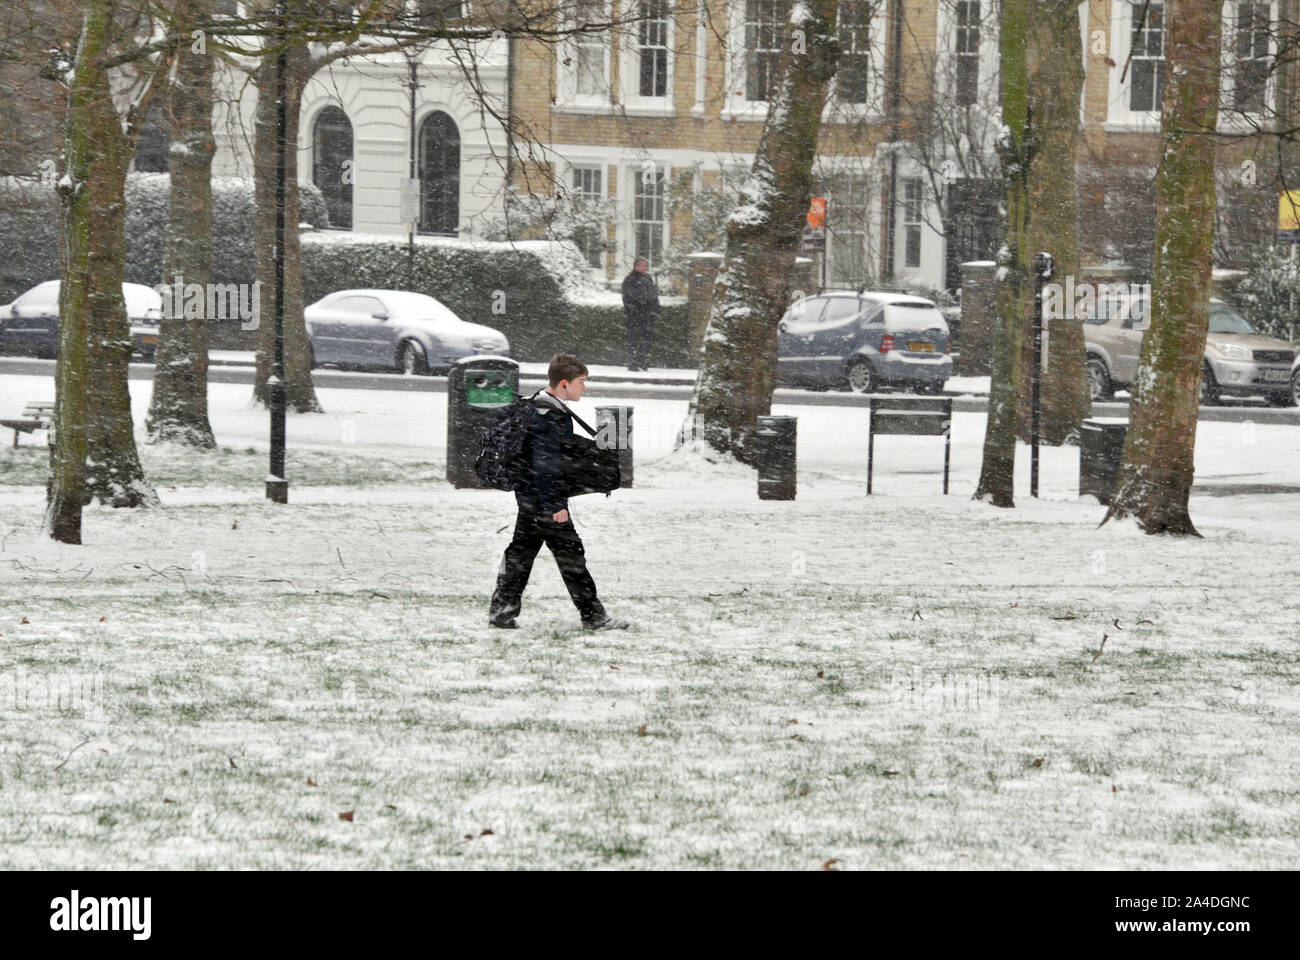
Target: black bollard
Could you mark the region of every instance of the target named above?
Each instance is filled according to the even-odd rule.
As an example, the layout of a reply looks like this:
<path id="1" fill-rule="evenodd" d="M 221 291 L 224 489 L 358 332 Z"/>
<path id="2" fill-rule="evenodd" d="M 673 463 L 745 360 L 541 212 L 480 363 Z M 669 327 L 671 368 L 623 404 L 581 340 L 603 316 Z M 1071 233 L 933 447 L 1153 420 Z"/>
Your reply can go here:
<path id="1" fill-rule="evenodd" d="M 595 439 L 598 446 L 603 449 L 616 448 L 619 452 L 619 459 L 621 479 L 620 487 L 629 488 L 633 486 L 632 418 L 633 410 L 632 406 L 598 406 L 596 410 L 597 420 L 596 427 L 597 431 Z"/>
<path id="2" fill-rule="evenodd" d="M 797 466 L 796 459 L 797 417 L 761 416 L 757 418 L 758 498 L 765 500 L 794 500 L 796 496 L 796 484 Z"/>

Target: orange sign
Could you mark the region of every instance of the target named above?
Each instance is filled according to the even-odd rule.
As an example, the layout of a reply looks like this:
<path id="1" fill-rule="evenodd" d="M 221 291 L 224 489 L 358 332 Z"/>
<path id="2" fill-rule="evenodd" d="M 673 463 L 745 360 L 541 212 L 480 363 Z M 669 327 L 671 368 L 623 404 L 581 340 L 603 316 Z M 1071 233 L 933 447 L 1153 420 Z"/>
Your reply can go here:
<path id="1" fill-rule="evenodd" d="M 806 217 L 808 226 L 814 229 L 825 228 L 827 207 L 825 197 L 813 197 Z"/>

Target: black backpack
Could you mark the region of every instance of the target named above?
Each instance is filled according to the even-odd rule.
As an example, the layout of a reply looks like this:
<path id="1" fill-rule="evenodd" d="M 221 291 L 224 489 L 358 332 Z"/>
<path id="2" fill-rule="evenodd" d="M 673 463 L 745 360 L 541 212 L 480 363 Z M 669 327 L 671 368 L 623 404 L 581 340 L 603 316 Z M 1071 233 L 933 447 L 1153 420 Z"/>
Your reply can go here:
<path id="1" fill-rule="evenodd" d="M 475 462 L 475 472 L 484 486 L 505 491 L 514 491 L 526 488 L 532 480 L 531 452 L 529 443 L 531 422 L 534 406 L 529 398 L 517 395 L 515 401 L 497 413 L 493 422 L 484 433 L 480 450 Z"/>
<path id="2" fill-rule="evenodd" d="M 484 486 L 505 491 L 518 491 L 528 489 L 532 483 L 531 434 L 531 419 L 535 406 L 535 399 L 516 394 L 516 401 L 501 410 L 484 434 L 480 450 L 475 462 L 476 475 Z M 621 476 L 618 449 L 600 449 L 595 441 L 575 435 L 570 453 L 570 475 L 566 484 L 566 495 L 571 496 L 594 492 L 608 494 L 620 486 Z M 594 437 L 597 433 L 583 420 L 565 407 L 564 412 Z"/>

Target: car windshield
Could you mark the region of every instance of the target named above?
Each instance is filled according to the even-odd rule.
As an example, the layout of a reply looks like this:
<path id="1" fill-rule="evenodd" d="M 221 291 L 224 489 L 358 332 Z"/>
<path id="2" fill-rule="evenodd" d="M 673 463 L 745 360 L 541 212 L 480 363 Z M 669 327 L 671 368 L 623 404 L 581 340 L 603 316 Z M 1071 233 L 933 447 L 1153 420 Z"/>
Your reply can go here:
<path id="1" fill-rule="evenodd" d="M 1209 314 L 1209 332 L 1215 334 L 1252 334 L 1257 333 L 1249 322 L 1230 306 L 1220 302 L 1211 302 Z"/>

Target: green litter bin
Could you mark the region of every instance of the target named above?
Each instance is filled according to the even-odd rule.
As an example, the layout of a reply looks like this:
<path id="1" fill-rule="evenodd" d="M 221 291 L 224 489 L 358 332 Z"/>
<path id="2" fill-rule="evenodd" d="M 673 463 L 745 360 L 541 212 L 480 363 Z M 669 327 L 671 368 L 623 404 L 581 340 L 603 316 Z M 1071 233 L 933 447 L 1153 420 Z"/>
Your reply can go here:
<path id="1" fill-rule="evenodd" d="M 447 481 L 457 488 L 482 488 L 474 468 L 483 435 L 497 411 L 513 402 L 518 394 L 519 379 L 518 364 L 509 358 L 484 356 L 470 356 L 457 361 L 450 367 L 448 378 L 447 457 Z"/>

